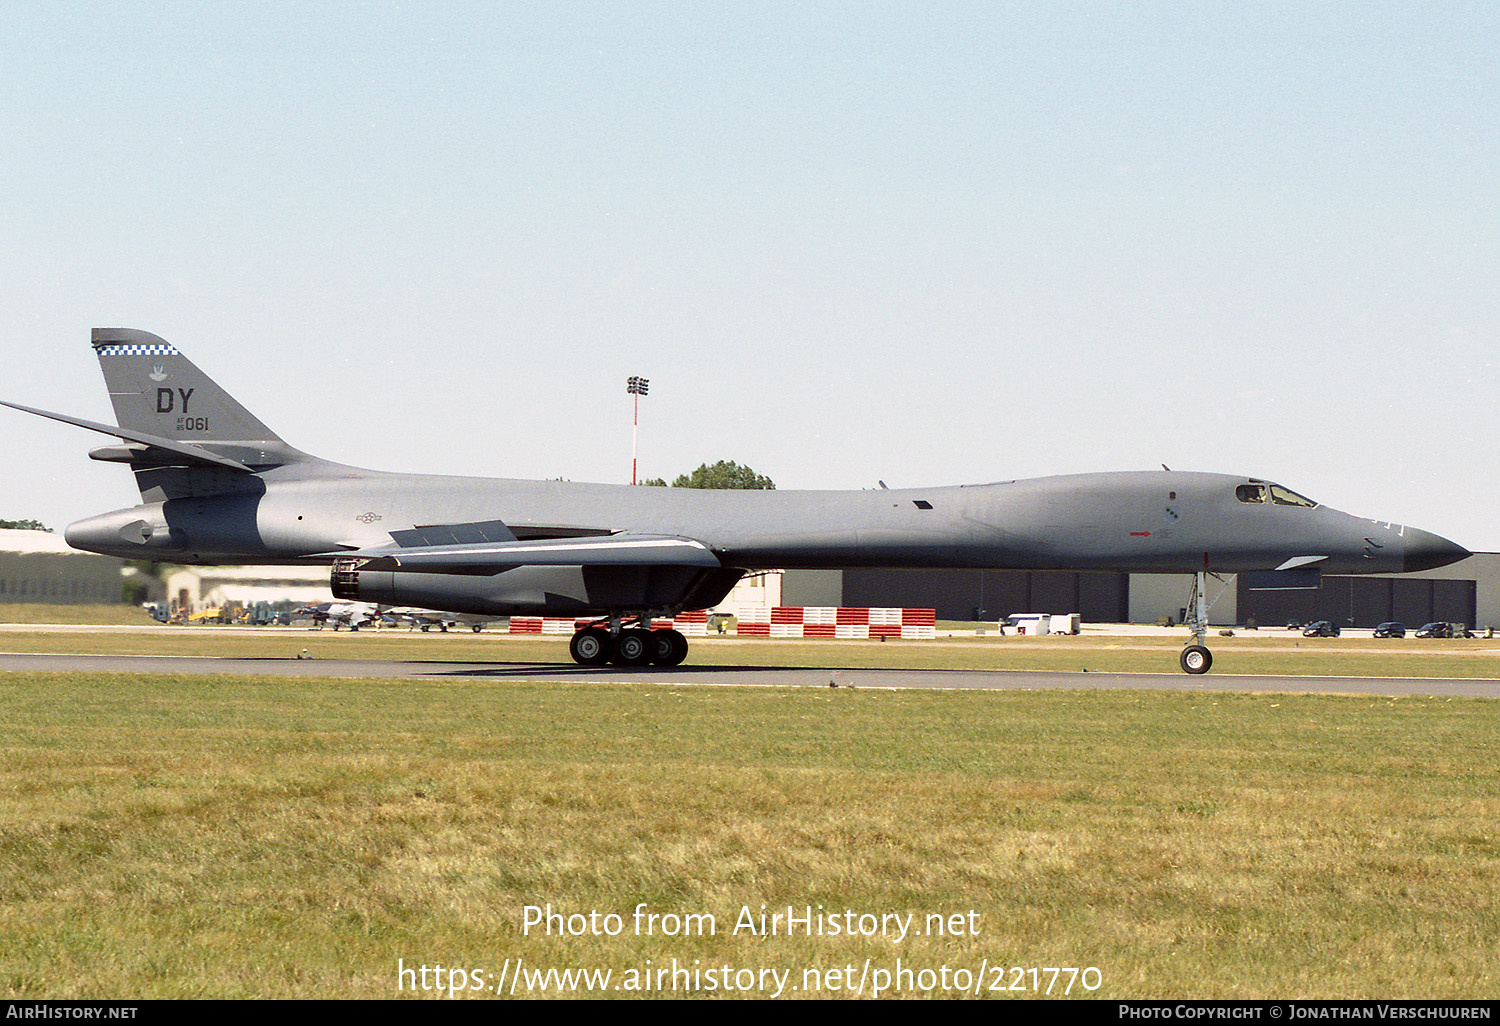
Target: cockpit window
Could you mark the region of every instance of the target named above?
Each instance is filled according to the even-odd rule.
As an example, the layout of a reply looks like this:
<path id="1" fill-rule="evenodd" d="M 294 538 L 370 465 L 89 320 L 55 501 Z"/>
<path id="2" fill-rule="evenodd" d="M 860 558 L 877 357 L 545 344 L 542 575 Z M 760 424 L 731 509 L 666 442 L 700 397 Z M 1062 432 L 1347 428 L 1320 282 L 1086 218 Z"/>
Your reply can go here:
<path id="1" fill-rule="evenodd" d="M 1282 486 L 1271 484 L 1270 490 L 1273 501 L 1279 505 L 1286 505 L 1307 508 L 1314 508 L 1319 504 Z"/>
<path id="2" fill-rule="evenodd" d="M 1243 503 L 1273 503 L 1279 505 L 1307 508 L 1316 508 L 1317 503 L 1280 485 L 1261 482 L 1250 482 L 1236 487 L 1236 498 Z"/>

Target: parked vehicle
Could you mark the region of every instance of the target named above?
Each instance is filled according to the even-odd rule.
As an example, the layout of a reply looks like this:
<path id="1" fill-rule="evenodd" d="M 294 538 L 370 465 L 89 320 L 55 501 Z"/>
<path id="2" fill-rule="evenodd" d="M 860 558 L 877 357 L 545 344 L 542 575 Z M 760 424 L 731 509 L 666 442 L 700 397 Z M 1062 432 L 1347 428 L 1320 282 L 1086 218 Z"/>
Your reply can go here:
<path id="1" fill-rule="evenodd" d="M 1375 628 L 1373 636 L 1377 638 L 1404 638 L 1406 634 L 1406 626 L 1400 622 L 1385 622 L 1380 624 Z"/>
<path id="2" fill-rule="evenodd" d="M 1477 636 L 1468 628 L 1467 624 L 1448 622 L 1436 622 L 1425 625 L 1416 633 L 1416 637 L 1447 638 L 1473 638 Z"/>
<path id="3" fill-rule="evenodd" d="M 1314 622 L 1306 626 L 1303 631 L 1303 637 L 1340 637 L 1340 628 L 1330 621 L 1323 620 Z"/>

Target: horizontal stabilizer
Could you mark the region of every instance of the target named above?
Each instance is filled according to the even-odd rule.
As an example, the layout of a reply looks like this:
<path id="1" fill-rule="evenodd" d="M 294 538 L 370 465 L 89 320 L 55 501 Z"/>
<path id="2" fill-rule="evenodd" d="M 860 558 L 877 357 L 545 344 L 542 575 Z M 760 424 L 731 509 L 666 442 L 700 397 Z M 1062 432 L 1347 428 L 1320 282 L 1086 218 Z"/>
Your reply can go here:
<path id="1" fill-rule="evenodd" d="M 463 574 L 492 574 L 523 566 L 688 566 L 720 569 L 722 564 L 704 543 L 679 537 L 619 534 L 614 536 L 433 546 L 404 549 L 370 549 L 325 554 L 341 560 L 366 560 L 358 569 Z"/>
<path id="2" fill-rule="evenodd" d="M 209 451 L 199 446 L 154 435 L 7 402 L 0 401 L 1 405 L 147 446 L 172 454 L 193 464 L 218 466 L 247 473 L 254 472 L 249 466 L 234 460 Z M 125 450 L 113 446 L 104 457 L 116 461 L 129 461 L 117 458 L 126 455 Z"/>

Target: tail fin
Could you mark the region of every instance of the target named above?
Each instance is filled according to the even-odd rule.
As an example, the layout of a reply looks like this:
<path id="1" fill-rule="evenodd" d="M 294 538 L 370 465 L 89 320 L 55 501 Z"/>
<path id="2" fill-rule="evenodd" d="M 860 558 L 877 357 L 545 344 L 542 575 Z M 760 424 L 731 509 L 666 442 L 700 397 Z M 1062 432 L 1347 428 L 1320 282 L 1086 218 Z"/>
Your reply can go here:
<path id="1" fill-rule="evenodd" d="M 322 462 L 287 444 L 176 349 L 157 335 L 135 329 L 97 328 L 91 334 L 125 445 L 91 450 L 91 458 L 130 465 L 144 501 L 263 490 L 259 472 L 279 466 Z M 109 428 L 68 418 L 58 418 L 112 434 Z"/>
<path id="2" fill-rule="evenodd" d="M 91 449 L 90 458 L 129 465 L 136 475 L 143 499 L 149 502 L 200 495 L 265 491 L 260 472 L 290 464 L 316 465 L 332 473 L 338 467 L 289 446 L 162 338 L 142 330 L 110 328 L 93 330 L 93 341 L 119 423 L 115 426 L 0 400 L 2 405 L 120 439 L 124 444 Z"/>
<path id="3" fill-rule="evenodd" d="M 122 328 L 95 328 L 92 338 L 120 428 L 199 445 L 220 452 L 223 442 L 234 448 L 273 451 L 287 448 L 280 438 L 166 341 L 149 332 Z"/>

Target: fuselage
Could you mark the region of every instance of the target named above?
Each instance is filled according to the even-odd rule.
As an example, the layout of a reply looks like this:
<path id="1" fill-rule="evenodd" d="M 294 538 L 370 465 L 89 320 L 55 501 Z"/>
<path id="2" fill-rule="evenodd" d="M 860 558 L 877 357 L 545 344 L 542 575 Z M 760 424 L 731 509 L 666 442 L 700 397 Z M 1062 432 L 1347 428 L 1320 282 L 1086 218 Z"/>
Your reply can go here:
<path id="1" fill-rule="evenodd" d="M 717 491 L 385 473 L 314 461 L 271 469 L 246 480 L 251 488 L 143 504 L 73 523 L 65 534 L 74 547 L 134 559 L 203 564 L 332 562 L 339 552 L 393 547 L 392 533 L 420 527 L 502 521 L 519 539 L 627 534 L 679 536 L 705 543 L 727 568 L 937 567 L 1170 573 L 1275 570 L 1296 559 L 1326 574 L 1390 573 L 1442 565 L 1468 552 L 1427 532 L 1343 513 L 1255 479 L 1215 474 L 1161 471 L 1108 473 L 917 489 L 846 491 Z"/>

